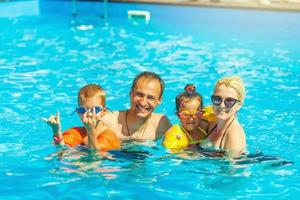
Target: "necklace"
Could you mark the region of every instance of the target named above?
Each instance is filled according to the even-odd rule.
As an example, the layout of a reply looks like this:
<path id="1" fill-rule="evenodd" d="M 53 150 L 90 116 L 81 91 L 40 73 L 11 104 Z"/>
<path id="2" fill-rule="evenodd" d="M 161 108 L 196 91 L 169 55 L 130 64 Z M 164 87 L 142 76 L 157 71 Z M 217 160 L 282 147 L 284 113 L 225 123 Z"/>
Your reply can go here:
<path id="1" fill-rule="evenodd" d="M 147 126 L 148 124 L 149 118 L 150 120 L 151 114 L 147 119 L 145 123 L 136 130 L 135 132 L 142 132 L 141 136 L 143 137 Z M 132 134 L 130 132 L 128 124 L 128 110 L 126 110 L 125 115 L 125 122 L 128 135 L 129 138 L 131 138 Z M 142 129 L 143 127 L 143 130 L 140 131 L 140 129 Z"/>

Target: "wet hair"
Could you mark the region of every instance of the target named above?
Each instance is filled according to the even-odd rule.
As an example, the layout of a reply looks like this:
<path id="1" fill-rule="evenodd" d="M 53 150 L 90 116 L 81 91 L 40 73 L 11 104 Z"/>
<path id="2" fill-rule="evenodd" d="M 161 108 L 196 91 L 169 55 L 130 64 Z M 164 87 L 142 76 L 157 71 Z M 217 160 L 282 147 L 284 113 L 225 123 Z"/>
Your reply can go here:
<path id="1" fill-rule="evenodd" d="M 104 107 L 105 107 L 105 103 L 106 95 L 104 89 L 100 86 L 96 84 L 88 84 L 81 88 L 78 93 L 78 103 L 79 105 L 85 102 L 88 98 L 92 98 L 95 97 L 100 98 L 101 101 Z"/>
<path id="2" fill-rule="evenodd" d="M 149 81 L 156 80 L 160 83 L 161 89 L 160 99 L 162 97 L 164 89 L 164 82 L 161 78 L 160 76 L 153 72 L 146 71 L 144 72 L 143 72 L 139 74 L 135 77 L 131 87 L 131 91 L 133 91 L 136 86 L 136 85 L 138 81 L 139 80 L 143 78 L 148 80 Z"/>
<path id="3" fill-rule="evenodd" d="M 244 84 L 242 80 L 239 76 L 232 76 L 228 77 L 224 77 L 220 79 L 216 82 L 214 92 L 219 86 L 224 85 L 228 87 L 232 88 L 237 92 L 238 96 L 238 100 L 243 101 L 245 97 L 245 89 Z"/>
<path id="4" fill-rule="evenodd" d="M 200 103 L 200 107 L 201 109 L 203 108 L 203 104 L 202 97 L 197 91 L 196 93 L 196 88 L 195 86 L 191 84 L 187 84 L 184 89 L 184 92 L 181 93 L 177 95 L 175 99 L 176 105 L 176 112 L 178 112 L 181 106 L 185 103 L 193 99 L 198 99 Z"/>

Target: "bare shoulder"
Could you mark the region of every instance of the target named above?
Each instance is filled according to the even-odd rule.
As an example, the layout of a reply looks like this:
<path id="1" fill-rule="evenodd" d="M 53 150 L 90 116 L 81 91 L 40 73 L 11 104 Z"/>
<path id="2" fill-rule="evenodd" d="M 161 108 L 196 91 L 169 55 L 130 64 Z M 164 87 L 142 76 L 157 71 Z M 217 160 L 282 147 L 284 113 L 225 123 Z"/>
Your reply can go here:
<path id="1" fill-rule="evenodd" d="M 124 111 L 111 111 L 113 112 L 109 112 L 102 117 L 102 119 L 106 127 L 110 129 L 115 132 L 118 137 L 121 137 L 122 135 L 122 127 L 121 125 L 122 121 L 120 121 L 120 118 L 122 118 L 123 112 Z"/>
<path id="2" fill-rule="evenodd" d="M 239 124 L 234 124 L 228 131 L 226 141 L 226 145 L 225 143 L 226 148 L 232 149 L 235 150 L 242 150 L 246 148 L 246 138 L 245 133 L 243 127 Z"/>
<path id="3" fill-rule="evenodd" d="M 170 121 L 167 117 L 167 116 L 164 115 L 159 113 L 152 113 L 152 117 L 151 115 L 152 120 L 151 120 L 156 127 L 157 127 L 156 130 L 156 138 L 158 138 L 162 137 L 165 133 L 171 126 L 172 125 Z"/>
<path id="4" fill-rule="evenodd" d="M 113 117 L 118 116 L 120 111 L 108 111 L 103 117 L 103 119 L 107 119 Z"/>
<path id="5" fill-rule="evenodd" d="M 154 123 L 160 124 L 163 125 L 170 125 L 170 121 L 167 117 L 167 116 L 164 115 L 159 113 L 152 113 L 151 118 L 153 120 L 150 120 Z"/>
<path id="6" fill-rule="evenodd" d="M 245 133 L 243 127 L 239 124 L 233 124 L 233 126 L 229 129 L 228 134 L 228 136 L 237 137 L 245 137 Z"/>
<path id="7" fill-rule="evenodd" d="M 112 124 L 116 124 L 117 122 L 118 116 L 120 115 L 120 111 L 110 111 L 106 113 L 102 118 L 103 122 L 108 125 L 111 126 Z"/>

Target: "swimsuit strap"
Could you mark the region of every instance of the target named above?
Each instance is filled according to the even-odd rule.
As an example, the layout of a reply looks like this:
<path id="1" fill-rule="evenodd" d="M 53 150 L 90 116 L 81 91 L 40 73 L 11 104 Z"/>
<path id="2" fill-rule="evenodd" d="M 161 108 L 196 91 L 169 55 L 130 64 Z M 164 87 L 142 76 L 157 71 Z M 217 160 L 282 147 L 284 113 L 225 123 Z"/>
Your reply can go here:
<path id="1" fill-rule="evenodd" d="M 222 136 L 219 146 L 219 149 L 221 149 L 221 146 L 224 138 L 229 128 L 233 122 L 235 118 L 233 118 L 227 127 L 223 135 Z"/>
<path id="2" fill-rule="evenodd" d="M 204 131 L 202 128 L 198 127 L 198 130 L 203 133 L 205 137 L 206 137 L 208 133 L 206 132 L 208 131 Z"/>
<path id="3" fill-rule="evenodd" d="M 217 124 L 215 124 L 215 126 L 208 132 L 207 136 L 209 136 L 214 130 L 215 129 L 217 128 Z"/>
<path id="4" fill-rule="evenodd" d="M 197 144 L 201 141 L 203 140 L 201 139 L 194 141 L 192 137 L 190 135 L 184 128 L 185 127 L 180 126 L 180 127 L 187 136 L 189 139 L 189 144 Z M 200 128 L 199 126 L 200 130 L 203 130 Z"/>
<path id="5" fill-rule="evenodd" d="M 202 119 L 202 121 L 203 121 L 207 123 L 208 123 L 208 125 L 205 132 L 205 130 L 204 130 L 199 126 L 197 127 L 201 133 L 202 132 L 204 134 L 205 138 L 209 135 L 208 130 L 209 128 L 209 123 L 205 120 Z"/>
<path id="6" fill-rule="evenodd" d="M 192 142 L 192 138 L 189 134 L 184 128 L 185 127 L 180 126 L 180 127 L 183 131 L 188 137 Z"/>

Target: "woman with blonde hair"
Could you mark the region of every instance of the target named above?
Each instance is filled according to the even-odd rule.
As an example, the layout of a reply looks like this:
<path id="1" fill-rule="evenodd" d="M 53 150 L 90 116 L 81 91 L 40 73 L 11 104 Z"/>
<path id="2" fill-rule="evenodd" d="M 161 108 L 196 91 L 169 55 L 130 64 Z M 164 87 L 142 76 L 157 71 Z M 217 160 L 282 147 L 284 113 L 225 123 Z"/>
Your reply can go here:
<path id="1" fill-rule="evenodd" d="M 212 146 L 216 150 L 220 150 L 228 156 L 231 157 L 236 157 L 240 155 L 246 150 L 246 139 L 243 127 L 240 124 L 237 118 L 237 112 L 241 107 L 244 101 L 245 95 L 245 90 L 243 82 L 240 77 L 236 76 L 230 77 L 224 77 L 216 82 L 213 94 L 211 98 L 213 109 L 217 119 L 216 122 L 210 125 L 207 139 L 205 143 L 201 145 L 202 149 L 208 146 Z"/>

